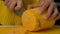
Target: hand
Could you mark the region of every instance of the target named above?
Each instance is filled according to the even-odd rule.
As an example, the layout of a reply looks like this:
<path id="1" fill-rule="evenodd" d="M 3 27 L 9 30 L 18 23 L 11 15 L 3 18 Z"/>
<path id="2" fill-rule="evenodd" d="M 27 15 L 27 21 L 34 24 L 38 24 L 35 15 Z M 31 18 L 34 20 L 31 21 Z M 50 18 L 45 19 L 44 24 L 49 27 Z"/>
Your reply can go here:
<path id="1" fill-rule="evenodd" d="M 7 5 L 12 11 L 12 9 L 15 10 L 20 10 L 22 8 L 23 4 L 22 0 L 5 0 L 5 5 Z"/>
<path id="2" fill-rule="evenodd" d="M 31 8 L 41 7 L 41 10 L 38 13 L 42 14 L 45 10 L 48 9 L 48 12 L 45 17 L 43 18 L 48 19 L 48 18 L 55 18 L 56 17 L 57 19 L 59 19 L 59 16 L 58 16 L 59 15 L 59 11 L 58 11 L 56 4 L 54 2 L 52 2 L 52 0 L 41 0 L 40 3 L 37 3 L 37 4 L 28 5 L 28 7 L 26 8 L 31 9 Z M 57 17 L 58 17 L 58 18 Z"/>

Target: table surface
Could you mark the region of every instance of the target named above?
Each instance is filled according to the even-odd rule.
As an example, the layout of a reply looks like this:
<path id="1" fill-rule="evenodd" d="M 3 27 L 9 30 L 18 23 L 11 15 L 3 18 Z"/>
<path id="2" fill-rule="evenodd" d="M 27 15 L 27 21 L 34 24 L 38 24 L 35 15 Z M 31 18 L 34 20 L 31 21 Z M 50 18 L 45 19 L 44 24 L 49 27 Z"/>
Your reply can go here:
<path id="1" fill-rule="evenodd" d="M 0 26 L 0 34 L 18 34 L 16 33 L 20 34 L 23 33 L 23 29 L 24 31 L 23 27 L 19 26 Z M 35 32 L 25 32 L 28 34 L 60 34 L 60 26 L 55 26 L 51 28 L 46 30 Z"/>

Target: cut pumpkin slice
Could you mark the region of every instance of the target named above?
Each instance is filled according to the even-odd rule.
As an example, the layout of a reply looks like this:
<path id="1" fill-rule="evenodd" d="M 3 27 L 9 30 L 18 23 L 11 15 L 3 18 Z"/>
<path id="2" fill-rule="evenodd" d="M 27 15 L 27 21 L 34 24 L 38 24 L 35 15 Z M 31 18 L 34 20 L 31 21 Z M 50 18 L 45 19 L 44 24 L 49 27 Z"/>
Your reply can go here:
<path id="1" fill-rule="evenodd" d="M 55 23 L 55 19 L 53 18 L 47 19 L 49 20 L 45 19 L 44 18 L 45 14 L 46 16 L 47 10 L 42 14 L 40 14 L 37 12 L 41 9 L 39 8 L 33 8 L 35 9 L 30 9 L 25 11 L 22 16 L 22 22 L 25 29 L 29 31 L 36 31 L 48 28 L 52 27 Z"/>

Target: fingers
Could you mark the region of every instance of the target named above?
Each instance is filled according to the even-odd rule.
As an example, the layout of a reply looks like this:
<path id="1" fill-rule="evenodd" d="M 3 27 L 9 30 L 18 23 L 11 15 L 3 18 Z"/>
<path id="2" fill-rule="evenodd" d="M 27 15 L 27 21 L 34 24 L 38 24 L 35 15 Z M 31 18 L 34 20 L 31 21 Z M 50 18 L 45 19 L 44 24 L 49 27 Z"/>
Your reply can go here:
<path id="1" fill-rule="evenodd" d="M 5 0 L 5 3 L 10 10 L 13 10 L 14 9 L 16 4 L 16 0 Z M 9 2 L 8 3 L 8 1 L 9 1 Z"/>
<path id="2" fill-rule="evenodd" d="M 40 6 L 42 7 L 43 6 L 45 2 L 44 1 L 40 1 Z"/>
<path id="3" fill-rule="evenodd" d="M 9 7 L 12 2 L 10 0 L 6 5 Z"/>
<path id="4" fill-rule="evenodd" d="M 32 5 L 28 5 L 27 9 L 31 9 L 32 7 Z"/>
<path id="5" fill-rule="evenodd" d="M 8 9 L 15 10 L 20 10 L 20 7 L 21 9 L 23 5 L 22 0 L 5 0 L 5 4 L 10 8 Z"/>
<path id="6" fill-rule="evenodd" d="M 56 19 L 57 20 L 59 20 L 60 19 L 60 15 L 58 15 Z"/>
<path id="7" fill-rule="evenodd" d="M 57 7 L 56 9 L 55 7 L 54 12 L 51 17 L 52 18 L 56 17 L 59 13 Z"/>
<path id="8" fill-rule="evenodd" d="M 12 2 L 11 3 L 9 6 L 9 7 L 12 11 L 15 7 L 16 3 L 16 1 Z"/>
<path id="9" fill-rule="evenodd" d="M 21 9 L 23 5 L 22 1 L 18 0 L 17 3 L 17 7 L 16 5 L 15 10 L 20 10 Z"/>
<path id="10" fill-rule="evenodd" d="M 11 0 L 5 0 L 5 6 L 9 1 Z"/>
<path id="11" fill-rule="evenodd" d="M 44 5 L 44 2 L 42 1 L 40 1 L 40 3 L 29 5 L 28 5 L 27 9 L 36 8 L 36 7 L 40 7 Z"/>
<path id="12" fill-rule="evenodd" d="M 45 16 L 45 19 L 48 19 L 48 18 L 53 18 L 57 20 L 59 19 L 59 12 L 56 6 L 56 4 L 54 3 L 51 4 L 48 9 L 48 12 L 47 15 Z M 54 12 L 53 11 L 54 11 Z M 53 13 L 52 13 L 53 12 Z"/>
<path id="13" fill-rule="evenodd" d="M 38 12 L 41 14 L 45 11 L 50 4 L 50 2 L 45 2 L 41 8 L 42 9 Z"/>
<path id="14" fill-rule="evenodd" d="M 55 4 L 53 3 L 51 3 L 48 9 L 48 13 L 46 14 L 45 19 L 46 19 L 50 18 L 55 7 L 54 8 Z"/>
<path id="15" fill-rule="evenodd" d="M 38 2 L 37 4 L 29 5 L 28 5 L 27 9 L 36 8 L 36 7 L 40 7 L 40 4 Z"/>
<path id="16" fill-rule="evenodd" d="M 58 17 L 57 14 L 58 16 L 58 11 L 56 7 L 56 4 L 54 2 L 46 1 L 42 1 L 38 4 L 28 5 L 28 9 L 39 7 L 41 7 L 40 11 L 38 13 L 42 14 L 48 7 L 48 12 L 44 18 L 46 19 L 51 18 Z M 53 11 L 54 11 L 54 12 L 53 13 Z"/>

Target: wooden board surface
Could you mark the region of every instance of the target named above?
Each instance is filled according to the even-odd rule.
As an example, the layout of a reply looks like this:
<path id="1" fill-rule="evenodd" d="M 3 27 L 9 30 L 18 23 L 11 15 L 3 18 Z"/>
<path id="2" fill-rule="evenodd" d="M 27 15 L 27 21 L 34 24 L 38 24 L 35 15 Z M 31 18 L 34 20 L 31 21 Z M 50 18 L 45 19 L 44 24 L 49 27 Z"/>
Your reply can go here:
<path id="1" fill-rule="evenodd" d="M 38 32 L 27 32 L 24 29 L 22 26 L 0 26 L 0 34 L 60 34 L 60 26 L 54 26 L 54 27 L 52 27 L 51 29 L 43 30 L 43 31 L 38 31 Z M 26 32 L 26 33 L 25 33 Z"/>

